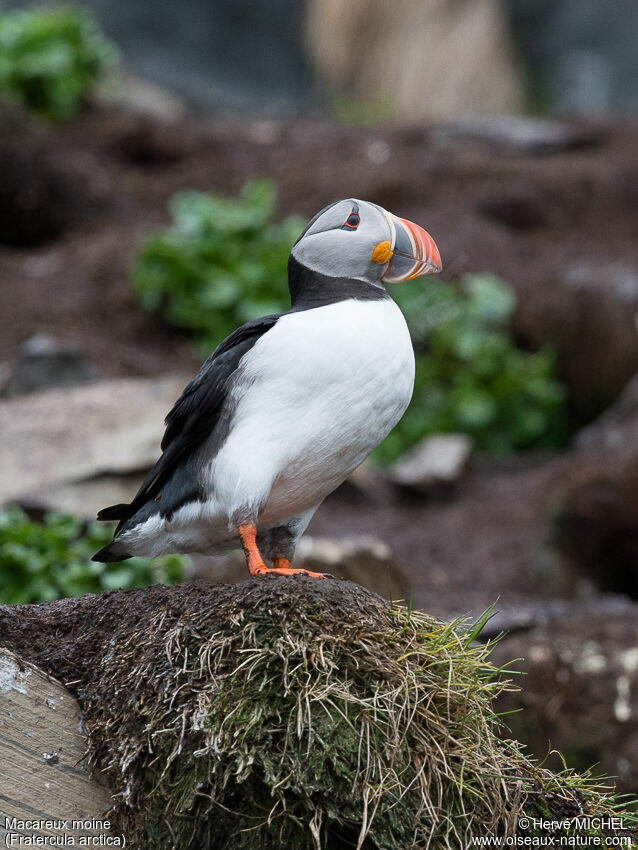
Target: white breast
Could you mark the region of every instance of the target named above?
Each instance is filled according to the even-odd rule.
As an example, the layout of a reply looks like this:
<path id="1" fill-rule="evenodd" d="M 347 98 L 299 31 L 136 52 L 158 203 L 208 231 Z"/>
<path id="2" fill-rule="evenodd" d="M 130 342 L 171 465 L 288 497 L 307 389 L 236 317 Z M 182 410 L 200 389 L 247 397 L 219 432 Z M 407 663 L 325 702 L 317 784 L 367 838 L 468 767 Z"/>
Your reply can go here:
<path id="1" fill-rule="evenodd" d="M 244 357 L 233 393 L 237 405 L 228 437 L 210 467 L 210 482 L 216 504 L 229 518 L 246 517 L 258 511 L 262 523 L 276 522 L 316 505 L 346 478 L 382 440 L 402 416 L 410 400 L 414 382 L 414 355 L 405 319 L 392 300 L 346 301 L 284 316 Z"/>

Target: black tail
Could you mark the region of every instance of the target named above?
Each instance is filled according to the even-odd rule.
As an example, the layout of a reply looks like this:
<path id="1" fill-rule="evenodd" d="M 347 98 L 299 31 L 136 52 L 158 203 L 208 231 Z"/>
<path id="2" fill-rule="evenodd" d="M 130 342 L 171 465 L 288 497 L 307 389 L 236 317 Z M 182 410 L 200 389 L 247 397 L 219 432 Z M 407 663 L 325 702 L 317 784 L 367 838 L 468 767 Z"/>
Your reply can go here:
<path id="1" fill-rule="evenodd" d="M 107 507 L 99 511 L 97 515 L 97 520 L 102 521 L 110 521 L 128 519 L 131 514 L 131 506 L 128 504 L 121 503 L 119 504 Z"/>
<path id="2" fill-rule="evenodd" d="M 96 562 L 109 563 L 117 562 L 129 559 L 134 556 L 130 555 L 122 548 L 122 544 L 115 540 L 113 540 L 92 556 L 91 560 Z"/>

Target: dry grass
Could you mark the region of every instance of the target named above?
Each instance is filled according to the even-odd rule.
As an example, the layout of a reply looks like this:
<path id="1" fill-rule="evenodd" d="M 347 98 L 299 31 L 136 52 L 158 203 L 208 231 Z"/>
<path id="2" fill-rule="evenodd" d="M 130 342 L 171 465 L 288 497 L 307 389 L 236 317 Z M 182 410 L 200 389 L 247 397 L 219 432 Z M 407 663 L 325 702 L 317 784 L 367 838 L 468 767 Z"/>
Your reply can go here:
<path id="1" fill-rule="evenodd" d="M 93 761 L 108 769 L 111 784 L 119 790 L 119 813 L 138 847 L 299 849 L 358 848 L 466 848 L 475 835 L 515 835 L 521 813 L 559 818 L 586 813 L 613 813 L 616 802 L 587 780 L 567 772 L 559 778 L 526 759 L 518 744 L 501 740 L 491 704 L 504 685 L 501 673 L 488 662 L 490 647 L 474 642 L 479 626 L 445 622 L 398 607 L 352 605 L 345 617 L 343 583 L 337 604 L 303 597 L 304 582 L 292 581 L 244 605 L 227 605 L 223 612 L 193 612 L 175 619 L 165 610 L 104 658 L 100 692 L 110 695 L 101 706 L 90 706 Z"/>

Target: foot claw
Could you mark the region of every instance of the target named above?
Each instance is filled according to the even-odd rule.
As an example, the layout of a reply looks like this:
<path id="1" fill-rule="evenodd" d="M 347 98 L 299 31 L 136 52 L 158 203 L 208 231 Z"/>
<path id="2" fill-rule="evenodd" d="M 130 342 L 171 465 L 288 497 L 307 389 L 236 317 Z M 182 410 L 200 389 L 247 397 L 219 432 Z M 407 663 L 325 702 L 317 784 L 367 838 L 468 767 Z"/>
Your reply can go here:
<path id="1" fill-rule="evenodd" d="M 274 574 L 286 576 L 301 574 L 314 578 L 333 578 L 333 576 L 304 569 L 300 568 L 287 568 L 283 567 L 277 568 L 269 568 L 265 566 L 253 570 L 253 575 L 265 575 Z"/>

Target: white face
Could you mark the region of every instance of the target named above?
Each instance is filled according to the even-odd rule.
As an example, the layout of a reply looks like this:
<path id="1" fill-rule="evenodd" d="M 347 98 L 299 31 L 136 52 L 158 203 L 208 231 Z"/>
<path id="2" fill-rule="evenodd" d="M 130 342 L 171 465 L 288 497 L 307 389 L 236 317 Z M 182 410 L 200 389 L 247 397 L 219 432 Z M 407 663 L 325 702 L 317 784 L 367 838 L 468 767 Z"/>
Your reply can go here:
<path id="1" fill-rule="evenodd" d="M 374 203 L 351 198 L 334 203 L 316 215 L 292 249 L 292 256 L 308 268 L 328 276 L 360 280 L 382 288 L 385 282 L 395 282 L 441 271 L 439 252 L 430 236 L 419 226 L 393 215 Z"/>

